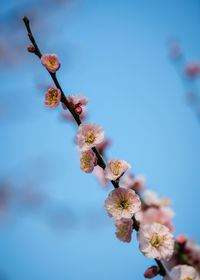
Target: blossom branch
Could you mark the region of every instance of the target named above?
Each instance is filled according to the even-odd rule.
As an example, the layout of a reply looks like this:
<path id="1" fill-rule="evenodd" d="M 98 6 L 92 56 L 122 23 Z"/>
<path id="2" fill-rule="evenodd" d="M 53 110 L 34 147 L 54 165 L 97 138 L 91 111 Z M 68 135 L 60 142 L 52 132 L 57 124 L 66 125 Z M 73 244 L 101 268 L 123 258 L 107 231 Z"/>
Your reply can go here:
<path id="1" fill-rule="evenodd" d="M 72 115 L 78 126 L 83 125 L 81 122 L 80 118 L 75 109 L 70 103 L 66 97 L 57 79 L 56 74 L 57 73 L 48 70 L 48 67 L 46 67 L 48 71 L 56 86 L 60 93 L 60 101 L 65 105 Z M 28 34 L 28 36 L 33 45 L 28 47 L 28 51 L 34 53 L 38 58 L 42 60 L 43 57 L 36 43 L 31 30 L 29 23 L 29 19 L 26 17 L 24 17 L 23 20 L 27 30 Z M 95 154 L 97 158 L 97 162 L 100 167 L 106 171 L 107 167 L 105 162 L 103 158 L 99 152 L 96 147 L 93 146 L 91 149 Z M 162 276 L 168 275 L 167 274 L 167 272 L 164 266 L 160 260 L 156 259 L 155 260 L 159 269 L 158 273 Z M 140 228 L 140 225 L 133 214 L 132 214 L 130 218 L 132 219 L 133 227 L 133 228 L 138 232 Z M 115 189 L 120 189 L 119 186 L 119 179 L 120 177 L 115 177 L 114 179 L 110 177 L 110 180 Z M 130 168 L 130 164 L 129 166 L 124 160 L 123 165 L 125 162 L 126 170 L 125 169 L 124 172 Z M 133 195 L 133 198 L 136 199 L 135 203 L 137 204 L 138 202 L 136 196 Z M 111 162 L 111 164 L 120 164 L 123 162 L 118 163 L 120 162 Z M 124 174 L 122 172 L 121 176 Z M 58 69 L 60 65 L 59 65 L 57 69 Z"/>
<path id="2" fill-rule="evenodd" d="M 70 104 L 67 99 L 58 81 L 55 73 L 51 73 L 51 72 L 47 70 L 52 78 L 56 86 L 61 92 L 61 101 L 68 109 L 72 115 L 78 126 L 82 123 L 81 122 L 79 115 L 78 116 L 74 109 Z M 39 59 L 41 59 L 42 55 L 38 46 L 35 40 L 30 27 L 29 20 L 26 16 L 23 19 L 25 25 L 28 33 L 28 36 L 34 47 L 34 48 L 31 52 L 38 56 Z M 96 148 L 97 147 L 93 147 L 92 149 L 96 155 L 98 160 L 98 165 L 104 169 L 105 169 L 106 165 L 105 161 Z M 111 181 L 114 187 L 116 188 L 119 186 L 117 182 L 113 181 Z"/>

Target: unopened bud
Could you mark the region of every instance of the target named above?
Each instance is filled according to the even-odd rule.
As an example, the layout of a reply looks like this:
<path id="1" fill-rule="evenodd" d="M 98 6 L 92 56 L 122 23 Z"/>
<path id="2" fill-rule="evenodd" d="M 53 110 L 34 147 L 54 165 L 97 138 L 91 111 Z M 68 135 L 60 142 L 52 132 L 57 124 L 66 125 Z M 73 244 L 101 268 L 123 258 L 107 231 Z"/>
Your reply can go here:
<path id="1" fill-rule="evenodd" d="M 145 271 L 144 276 L 144 277 L 148 279 L 152 279 L 153 278 L 159 274 L 159 268 L 157 266 L 153 266 L 149 268 Z"/>
<path id="2" fill-rule="evenodd" d="M 186 243 L 187 242 L 187 238 L 186 235 L 182 234 L 179 234 L 176 239 L 176 243 L 179 243 L 177 244 L 182 245 Z"/>
<path id="3" fill-rule="evenodd" d="M 27 48 L 28 52 L 33 53 L 35 52 L 35 47 L 31 45 L 30 44 Z"/>
<path id="4" fill-rule="evenodd" d="M 82 112 L 82 108 L 80 106 L 75 108 L 75 111 L 79 116 Z"/>

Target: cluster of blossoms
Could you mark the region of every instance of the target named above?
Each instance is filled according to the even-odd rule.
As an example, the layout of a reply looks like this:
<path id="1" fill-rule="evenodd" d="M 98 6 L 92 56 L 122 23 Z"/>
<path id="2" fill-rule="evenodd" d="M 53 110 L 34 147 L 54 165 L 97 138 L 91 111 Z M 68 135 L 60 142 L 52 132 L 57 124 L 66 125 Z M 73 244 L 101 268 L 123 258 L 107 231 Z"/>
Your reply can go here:
<path id="1" fill-rule="evenodd" d="M 57 88 L 50 88 L 45 96 L 45 104 L 48 108 L 57 107 L 62 100 L 63 109 L 67 109 L 66 104 L 72 108 L 74 119 L 74 111 L 78 116 L 78 132 L 75 138 L 75 141 L 81 153 L 80 164 L 80 168 L 86 173 L 90 173 L 94 170 L 98 170 L 97 174 L 102 181 L 106 182 L 111 181 L 115 189 L 109 193 L 104 205 L 109 216 L 114 219 L 116 228 L 116 237 L 123 242 L 131 242 L 133 228 L 137 231 L 137 238 L 139 242 L 139 248 L 145 257 L 156 259 L 158 266 L 152 266 L 145 271 L 144 276 L 149 279 L 154 277 L 159 274 L 164 276 L 163 280 L 200 280 L 198 270 L 200 261 L 199 250 L 192 242 L 187 240 L 184 236 L 179 236 L 175 242 L 172 234 L 173 228 L 171 221 L 173 216 L 173 212 L 169 206 L 170 202 L 169 199 L 159 199 L 156 193 L 147 191 L 142 194 L 145 186 L 145 179 L 141 176 L 136 177 L 131 174 L 126 175 L 121 179 L 124 174 L 132 167 L 125 160 L 115 159 L 108 160 L 107 166 L 102 158 L 104 148 L 109 144 L 104 141 L 104 131 L 101 126 L 93 123 L 81 123 L 79 116 L 82 112 L 82 106 L 87 105 L 88 99 L 81 95 L 74 95 L 65 97 L 61 90 Z M 41 57 L 41 62 L 53 76 L 59 68 L 60 64 L 56 55 L 45 55 Z M 175 58 L 181 57 L 181 52 L 176 45 L 173 53 Z M 197 69 L 193 67 L 188 72 L 193 75 L 197 73 Z M 170 270 L 168 274 L 161 262 L 163 260 Z M 29 24 L 28 18 L 24 18 L 25 26 Z M 34 45 L 36 55 L 37 46 Z M 161 271 L 163 266 L 164 271 Z M 39 52 L 38 56 L 41 56 Z"/>
<path id="2" fill-rule="evenodd" d="M 169 206 L 170 202 L 167 198 L 159 199 L 157 194 L 151 191 L 144 191 L 146 181 L 143 176 L 135 177 L 132 173 L 122 176 L 132 167 L 125 160 L 115 159 L 108 160 L 107 164 L 104 169 L 98 165 L 98 159 L 94 149 L 98 150 L 102 156 L 105 148 L 109 145 L 109 141 L 104 140 L 104 131 L 101 126 L 93 123 L 89 123 L 85 122 L 80 124 L 78 130 L 75 141 L 81 153 L 80 160 L 80 169 L 86 173 L 91 173 L 94 171 L 102 183 L 107 186 L 109 180 L 118 184 L 114 190 L 110 192 L 105 202 L 105 207 L 109 216 L 114 219 L 116 230 L 115 234 L 118 239 L 123 242 L 131 242 L 133 229 L 137 230 L 137 238 L 139 242 L 139 248 L 145 257 L 165 261 L 166 266 L 172 268 L 170 274 L 164 278 L 165 280 L 172 279 L 181 279 L 185 280 L 194 279 L 199 279 L 195 277 L 199 275 L 193 267 L 186 265 L 179 265 L 182 262 L 177 262 L 179 255 L 174 248 L 178 248 L 178 242 L 174 247 L 174 239 L 172 234 L 173 230 L 173 226 L 171 221 L 174 214 L 172 210 Z M 79 116 L 82 112 L 82 108 L 88 104 L 88 99 L 79 93 L 78 95 L 73 95 L 66 97 L 67 101 Z M 47 108 L 57 107 L 61 100 L 61 93 L 60 89 L 54 88 L 50 88 L 45 96 L 45 104 Z M 56 55 L 46 55 L 41 58 L 42 64 L 46 67 L 49 72 L 54 73 L 59 69 L 60 65 Z M 159 268 L 156 266 L 152 266 L 145 271 L 144 276 L 147 278 L 152 278 L 159 274 Z M 174 262 L 179 266 L 174 266 L 170 267 L 170 262 Z M 185 244 L 185 252 L 191 252 Z M 62 102 L 63 109 L 66 110 L 67 106 Z M 134 223 L 139 223 L 139 229 Z M 194 258 L 195 266 L 197 260 Z"/>

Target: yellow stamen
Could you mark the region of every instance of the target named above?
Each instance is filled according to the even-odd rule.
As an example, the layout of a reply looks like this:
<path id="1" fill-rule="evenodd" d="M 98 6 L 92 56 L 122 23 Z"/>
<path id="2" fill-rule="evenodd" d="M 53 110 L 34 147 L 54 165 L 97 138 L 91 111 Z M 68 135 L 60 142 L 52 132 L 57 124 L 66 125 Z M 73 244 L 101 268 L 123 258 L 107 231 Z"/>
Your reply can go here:
<path id="1" fill-rule="evenodd" d="M 81 164 L 81 166 L 80 164 L 81 169 L 88 169 L 90 167 L 91 161 L 91 157 L 87 151 L 85 152 L 84 152 L 80 160 Z"/>
<path id="2" fill-rule="evenodd" d="M 93 131 L 88 131 L 85 135 L 85 142 L 89 144 L 92 144 L 95 140 L 96 137 Z"/>
<path id="3" fill-rule="evenodd" d="M 166 239 L 166 235 L 160 236 L 159 237 L 158 233 L 154 233 L 151 239 L 150 238 L 150 243 L 153 247 L 158 248 L 162 245 L 163 241 Z"/>
<path id="4" fill-rule="evenodd" d="M 112 162 L 110 166 L 112 173 L 116 176 L 118 176 L 120 173 L 120 168 L 121 170 L 123 166 L 119 163 L 121 162 Z"/>

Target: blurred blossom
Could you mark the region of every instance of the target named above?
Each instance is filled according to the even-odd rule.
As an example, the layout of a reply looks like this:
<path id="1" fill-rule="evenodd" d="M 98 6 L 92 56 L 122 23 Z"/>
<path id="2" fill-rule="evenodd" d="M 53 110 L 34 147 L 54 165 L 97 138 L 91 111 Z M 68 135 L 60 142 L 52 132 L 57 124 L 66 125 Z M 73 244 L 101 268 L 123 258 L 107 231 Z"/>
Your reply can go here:
<path id="1" fill-rule="evenodd" d="M 97 178 L 99 182 L 104 188 L 108 188 L 109 184 L 107 179 L 105 177 L 104 171 L 101 167 L 97 165 L 94 169 L 94 174 L 96 178 Z"/>
<path id="2" fill-rule="evenodd" d="M 122 177 L 122 179 L 120 183 L 120 187 L 129 189 L 133 189 L 136 193 L 139 193 L 143 191 L 145 187 L 146 183 L 146 180 L 144 176 L 134 176 L 134 175 L 130 173 Z"/>
<path id="3" fill-rule="evenodd" d="M 195 77 L 199 76 L 200 72 L 200 66 L 199 62 L 191 62 L 187 64 L 186 64 L 184 69 L 185 73 L 188 78 L 197 78 Z"/>
<path id="4" fill-rule="evenodd" d="M 129 243 L 131 241 L 131 237 L 133 229 L 133 220 L 131 219 L 122 218 L 120 219 L 115 221 L 116 231 L 116 236 L 120 241 Z"/>
<path id="5" fill-rule="evenodd" d="M 144 210 L 142 210 L 136 214 L 136 217 L 142 225 L 146 224 L 159 223 L 169 228 L 170 231 L 173 232 L 174 228 L 170 217 L 163 211 L 162 212 L 162 208 L 149 207 L 148 209 Z"/>
<path id="6" fill-rule="evenodd" d="M 110 139 L 105 139 L 104 141 L 99 144 L 96 145 L 96 147 L 100 154 L 103 156 L 105 155 L 105 151 L 108 147 L 109 145 L 110 147 L 111 141 Z"/>
<path id="7" fill-rule="evenodd" d="M 165 280 L 199 280 L 200 278 L 199 274 L 198 273 L 192 266 L 184 265 L 179 265 L 174 267 L 173 267 L 169 274 L 170 275 L 165 276 L 164 279 Z"/>

